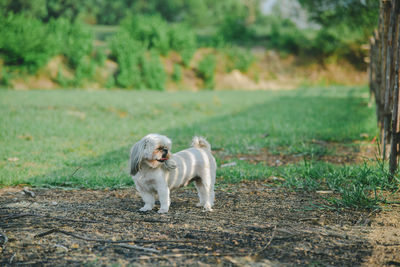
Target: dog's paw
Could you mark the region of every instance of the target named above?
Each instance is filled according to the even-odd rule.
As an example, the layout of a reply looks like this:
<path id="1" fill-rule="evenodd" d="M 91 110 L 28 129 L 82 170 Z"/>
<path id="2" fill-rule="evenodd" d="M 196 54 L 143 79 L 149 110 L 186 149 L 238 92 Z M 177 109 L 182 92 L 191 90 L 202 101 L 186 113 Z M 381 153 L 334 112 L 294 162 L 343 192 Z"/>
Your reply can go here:
<path id="1" fill-rule="evenodd" d="M 204 211 L 211 211 L 209 212 L 213 211 L 211 205 L 207 204 L 205 205 L 204 206 Z"/>
<path id="2" fill-rule="evenodd" d="M 168 213 L 168 209 L 159 209 L 158 212 L 159 213 L 161 214 Z"/>
<path id="3" fill-rule="evenodd" d="M 204 203 L 200 203 L 200 202 L 195 205 L 198 207 L 200 207 L 204 206 Z"/>
<path id="4" fill-rule="evenodd" d="M 144 212 L 152 210 L 152 208 L 147 206 L 143 206 L 145 207 L 140 208 L 139 211 Z"/>

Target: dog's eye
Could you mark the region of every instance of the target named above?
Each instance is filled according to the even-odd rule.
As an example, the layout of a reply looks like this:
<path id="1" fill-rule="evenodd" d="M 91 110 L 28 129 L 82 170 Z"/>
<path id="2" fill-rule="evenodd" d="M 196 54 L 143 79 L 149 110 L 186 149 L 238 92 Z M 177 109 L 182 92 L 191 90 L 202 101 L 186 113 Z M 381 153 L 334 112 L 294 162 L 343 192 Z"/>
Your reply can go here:
<path id="1" fill-rule="evenodd" d="M 161 151 L 163 150 L 163 147 L 159 147 L 158 150 Z"/>

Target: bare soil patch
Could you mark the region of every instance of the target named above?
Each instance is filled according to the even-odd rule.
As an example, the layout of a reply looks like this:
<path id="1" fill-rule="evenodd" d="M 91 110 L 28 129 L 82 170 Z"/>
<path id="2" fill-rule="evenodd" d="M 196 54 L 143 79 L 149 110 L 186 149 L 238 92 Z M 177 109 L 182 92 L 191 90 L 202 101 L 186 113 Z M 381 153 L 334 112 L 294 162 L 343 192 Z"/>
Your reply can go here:
<path id="1" fill-rule="evenodd" d="M 363 142 L 345 145 L 340 143 L 328 142 L 316 140 L 313 140 L 313 143 L 318 145 L 327 152 L 320 155 L 316 154 L 312 156 L 308 154 L 301 154 L 273 153 L 266 148 L 264 148 L 252 154 L 240 154 L 233 157 L 220 155 L 224 159 L 225 163 L 236 159 L 248 161 L 254 163 L 264 162 L 269 166 L 278 166 L 296 163 L 311 159 L 321 161 L 328 162 L 334 164 L 359 164 L 371 160 L 375 160 L 379 153 L 376 145 L 372 143 Z M 284 152 L 286 149 L 282 149 Z"/>
<path id="2" fill-rule="evenodd" d="M 139 265 L 186 266 L 190 265 L 267 266 L 307 265 L 356 266 L 400 266 L 400 237 L 399 233 L 400 211 L 398 206 L 392 205 L 389 210 L 379 213 L 362 211 L 334 210 L 328 209 L 319 195 L 312 193 L 289 192 L 273 187 L 265 181 L 259 181 L 221 187 L 216 190 L 216 204 L 213 212 L 207 213 L 196 207 L 197 196 L 194 188 L 185 188 L 173 192 L 170 212 L 162 216 L 155 211 L 144 213 L 138 211 L 142 204 L 139 196 L 134 189 L 108 190 L 97 191 L 90 190 L 33 189 L 35 196 L 21 192 L 23 188 L 4 188 L 0 190 L 0 265 L 41 265 L 48 266 L 81 265 Z"/>

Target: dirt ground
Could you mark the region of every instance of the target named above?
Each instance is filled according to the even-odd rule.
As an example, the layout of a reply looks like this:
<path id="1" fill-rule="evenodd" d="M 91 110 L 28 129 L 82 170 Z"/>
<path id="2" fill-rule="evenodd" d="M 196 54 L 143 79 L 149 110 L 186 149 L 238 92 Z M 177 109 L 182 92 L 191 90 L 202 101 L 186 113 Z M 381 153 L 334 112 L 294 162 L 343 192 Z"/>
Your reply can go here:
<path id="1" fill-rule="evenodd" d="M 139 196 L 133 188 L 127 189 L 98 191 L 92 190 L 30 189 L 24 193 L 22 188 L 0 188 L 0 266 L 17 265 L 61 266 L 70 265 L 100 266 L 113 264 L 117 266 L 154 266 L 203 266 L 207 265 L 234 266 L 400 266 L 400 205 L 392 205 L 378 212 L 338 210 L 328 209 L 323 200 L 327 192 L 307 193 L 290 192 L 274 187 L 265 180 L 218 187 L 216 191 L 216 204 L 213 212 L 203 212 L 201 208 L 196 207 L 197 195 L 194 188 L 188 187 L 172 192 L 172 205 L 168 214 L 161 215 L 154 211 L 143 213 L 138 211 L 142 204 Z"/>

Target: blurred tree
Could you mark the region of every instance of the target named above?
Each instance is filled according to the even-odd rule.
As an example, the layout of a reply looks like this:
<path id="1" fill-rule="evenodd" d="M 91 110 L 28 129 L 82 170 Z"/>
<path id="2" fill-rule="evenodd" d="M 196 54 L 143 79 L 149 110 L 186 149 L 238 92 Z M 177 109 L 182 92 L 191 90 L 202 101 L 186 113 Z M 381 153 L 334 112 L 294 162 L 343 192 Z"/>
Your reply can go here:
<path id="1" fill-rule="evenodd" d="M 40 18 L 47 16 L 46 0 L 0 0 L 0 13 L 4 18 L 8 13 L 12 13 L 11 12 L 16 14 L 20 13 L 24 13 L 28 14 L 33 17 Z"/>
<path id="2" fill-rule="evenodd" d="M 340 57 L 346 58 L 356 66 L 362 68 L 367 67 L 363 60 L 367 52 L 362 49 L 362 44 L 365 44 L 374 29 L 378 23 L 380 1 L 376 0 L 298 0 L 301 5 L 309 12 L 310 19 L 322 26 L 314 40 L 313 50 L 321 50 L 322 54 L 327 55 L 337 54 Z M 323 51 L 318 47 L 324 47 Z"/>
<path id="3" fill-rule="evenodd" d="M 75 0 L 0 0 L 0 9 L 1 15 L 6 16 L 10 13 L 18 14 L 22 14 L 39 19 L 45 22 L 49 21 L 53 18 L 65 18 L 71 21 L 75 21 L 79 15 L 90 13 L 94 13 L 95 1 L 102 2 L 106 3 L 108 1 L 100 0 L 87 0 L 83 1 Z"/>
<path id="4" fill-rule="evenodd" d="M 335 25 L 345 23 L 350 29 L 362 29 L 366 36 L 370 35 L 372 30 L 377 26 L 379 13 L 379 0 L 299 0 L 300 4 L 310 13 L 310 19 L 325 27 L 330 27 Z"/>
<path id="5" fill-rule="evenodd" d="M 112 1 L 104 0 L 5 0 L 0 0 L 0 15 L 6 16 L 9 13 L 23 13 L 26 15 L 40 19 L 45 22 L 49 21 L 53 18 L 65 18 L 71 21 L 75 21 L 78 17 L 83 18 L 92 23 L 111 25 L 118 25 L 125 17 L 137 14 L 145 14 L 149 15 L 158 14 L 163 18 L 170 22 L 180 22 L 184 21 L 193 26 L 206 26 L 217 25 L 225 21 L 227 16 L 231 18 L 235 15 L 240 15 L 240 20 L 245 19 L 244 23 L 247 25 L 253 23 L 259 9 L 260 0 L 226 0 L 222 1 L 208 0 L 114 0 Z M 229 14 L 232 10 L 236 14 Z"/>

